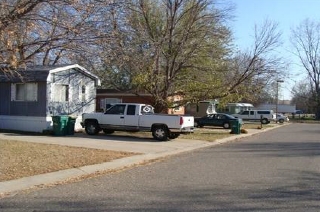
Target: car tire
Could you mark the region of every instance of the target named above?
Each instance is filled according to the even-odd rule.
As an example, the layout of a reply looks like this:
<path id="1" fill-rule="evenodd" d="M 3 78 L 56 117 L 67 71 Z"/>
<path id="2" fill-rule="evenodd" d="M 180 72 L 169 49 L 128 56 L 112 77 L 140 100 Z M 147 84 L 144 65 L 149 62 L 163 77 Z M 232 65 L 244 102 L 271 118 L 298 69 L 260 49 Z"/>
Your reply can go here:
<path id="1" fill-rule="evenodd" d="M 87 122 L 85 126 L 85 130 L 88 135 L 97 135 L 99 132 L 100 131 L 98 123 L 94 121 L 89 121 L 91 122 Z"/>
<path id="2" fill-rule="evenodd" d="M 160 141 L 167 141 L 169 136 L 169 133 L 167 128 L 163 126 L 156 126 L 152 131 L 153 138 Z"/>
<path id="3" fill-rule="evenodd" d="M 223 124 L 223 128 L 226 129 L 230 129 L 230 123 L 226 122 L 224 123 Z"/>
<path id="4" fill-rule="evenodd" d="M 284 123 L 284 119 L 279 119 L 278 123 L 279 122 L 280 123 Z"/>

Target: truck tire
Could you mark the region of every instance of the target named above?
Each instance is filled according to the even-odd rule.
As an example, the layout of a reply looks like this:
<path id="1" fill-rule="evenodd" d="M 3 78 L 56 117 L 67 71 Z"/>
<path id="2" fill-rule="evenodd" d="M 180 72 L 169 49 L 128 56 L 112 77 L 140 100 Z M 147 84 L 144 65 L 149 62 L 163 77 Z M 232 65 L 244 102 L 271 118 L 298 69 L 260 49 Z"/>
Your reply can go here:
<path id="1" fill-rule="evenodd" d="M 178 133 L 170 133 L 168 137 L 171 139 L 174 139 L 179 137 L 181 135 Z"/>
<path id="2" fill-rule="evenodd" d="M 110 134 L 114 133 L 114 130 L 107 129 L 103 129 L 103 132 L 106 134 Z"/>
<path id="3" fill-rule="evenodd" d="M 154 139 L 161 141 L 167 141 L 168 139 L 169 133 L 166 127 L 162 126 L 157 126 L 153 128 L 152 133 Z"/>
<path id="4" fill-rule="evenodd" d="M 98 123 L 94 121 L 90 121 L 86 123 L 85 126 L 85 130 L 88 135 L 97 135 L 99 132 L 100 131 Z"/>
<path id="5" fill-rule="evenodd" d="M 268 119 L 265 118 L 261 120 L 261 123 L 264 124 L 268 124 L 269 123 Z"/>

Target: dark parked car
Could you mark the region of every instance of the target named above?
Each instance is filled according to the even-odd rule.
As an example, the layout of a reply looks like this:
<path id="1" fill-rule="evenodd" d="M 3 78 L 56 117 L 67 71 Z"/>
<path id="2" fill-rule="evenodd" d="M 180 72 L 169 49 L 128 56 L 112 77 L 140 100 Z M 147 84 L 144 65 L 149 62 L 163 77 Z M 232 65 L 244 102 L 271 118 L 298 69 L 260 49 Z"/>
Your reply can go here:
<path id="1" fill-rule="evenodd" d="M 231 128 L 231 122 L 234 121 L 239 120 L 239 121 L 242 125 L 242 119 L 236 118 L 234 116 L 227 114 L 221 113 L 218 113 L 214 114 L 209 114 L 200 118 L 195 118 L 194 123 L 195 123 L 195 127 L 212 126 L 219 126 L 224 128 L 227 129 Z"/>

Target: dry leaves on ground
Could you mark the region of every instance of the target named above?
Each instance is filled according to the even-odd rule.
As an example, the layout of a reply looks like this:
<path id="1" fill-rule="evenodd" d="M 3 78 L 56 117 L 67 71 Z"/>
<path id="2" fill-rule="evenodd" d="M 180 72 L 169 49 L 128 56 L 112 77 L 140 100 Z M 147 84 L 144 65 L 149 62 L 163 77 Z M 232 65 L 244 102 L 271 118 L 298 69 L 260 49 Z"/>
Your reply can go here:
<path id="1" fill-rule="evenodd" d="M 135 155 L 135 153 L 124 152 L 94 149 L 74 147 L 69 147 L 56 145 L 32 143 L 19 141 L 14 141 L 0 140 L 0 182 L 40 174 L 52 172 L 65 169 L 74 168 L 106 162 L 125 157 Z"/>

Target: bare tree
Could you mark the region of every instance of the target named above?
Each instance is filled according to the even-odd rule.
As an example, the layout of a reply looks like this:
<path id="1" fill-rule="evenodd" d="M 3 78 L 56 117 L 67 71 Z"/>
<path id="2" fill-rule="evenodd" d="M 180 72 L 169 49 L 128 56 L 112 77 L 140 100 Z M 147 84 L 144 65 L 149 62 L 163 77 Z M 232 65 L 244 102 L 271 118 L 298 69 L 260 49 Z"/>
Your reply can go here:
<path id="1" fill-rule="evenodd" d="M 114 1 L 80 0 L 81 1 L 70 0 L 5 0 L 0 3 L 0 68 L 4 71 L 11 71 L 18 67 L 22 67 L 28 64 L 49 65 L 65 63 L 69 63 L 74 60 L 75 56 L 88 50 L 90 45 L 97 47 L 96 40 L 106 37 L 106 32 L 94 30 L 101 25 L 100 18 L 105 12 L 103 7 L 110 4 Z"/>
<path id="2" fill-rule="evenodd" d="M 255 31 L 254 44 L 251 50 L 249 50 L 246 52 L 239 53 L 234 59 L 231 67 L 233 71 L 231 71 L 233 82 L 228 89 L 230 93 L 236 93 L 240 92 L 244 88 L 241 93 L 248 94 L 243 96 L 244 97 L 250 99 L 249 95 L 253 97 L 252 92 L 259 93 L 269 84 L 276 81 L 282 74 L 282 70 L 284 70 L 284 65 L 280 57 L 275 55 L 277 49 L 281 44 L 281 34 L 277 28 L 278 24 L 267 20 L 260 26 L 262 27 L 255 26 Z"/>
<path id="3" fill-rule="evenodd" d="M 314 102 L 314 97 L 311 89 L 310 82 L 306 79 L 299 81 L 293 88 L 292 93 L 293 96 L 291 102 L 296 105 L 297 109 L 304 111 L 306 113 L 315 113 L 316 109 L 316 102 Z"/>
<path id="4" fill-rule="evenodd" d="M 320 23 L 315 22 L 308 20 L 303 21 L 299 26 L 292 30 L 292 39 L 291 39 L 295 52 L 294 52 L 299 59 L 307 74 L 310 81 L 310 85 L 313 99 L 315 103 L 316 107 L 316 119 L 320 119 Z"/>
<path id="5" fill-rule="evenodd" d="M 277 49 L 281 44 L 281 34 L 277 29 L 277 24 L 267 20 L 259 27 L 255 25 L 255 31 L 254 44 L 249 50 L 235 53 L 223 61 L 223 65 L 218 66 L 208 75 L 193 82 L 194 83 L 192 95 L 196 96 L 200 99 L 219 99 L 222 107 L 229 102 L 246 100 L 252 102 L 257 102 L 264 93 L 266 86 L 276 81 L 277 78 L 281 76 L 285 66 L 282 62 L 281 58 L 275 55 Z M 205 87 L 201 85 L 205 83 Z"/>
<path id="6" fill-rule="evenodd" d="M 50 0 L 45 1 L 43 0 L 25 0 L 19 1 L 5 0 L 1 2 L 0 29 L 0 65 L 2 69 L 16 68 L 25 63 L 37 53 L 41 51 L 43 47 L 50 43 L 50 39 L 41 39 L 41 34 L 39 30 L 40 26 L 38 26 L 39 21 L 42 21 L 47 24 L 49 19 L 46 15 L 41 16 L 41 12 L 44 8 L 46 6 L 54 2 L 59 2 L 58 0 L 54 1 Z"/>

